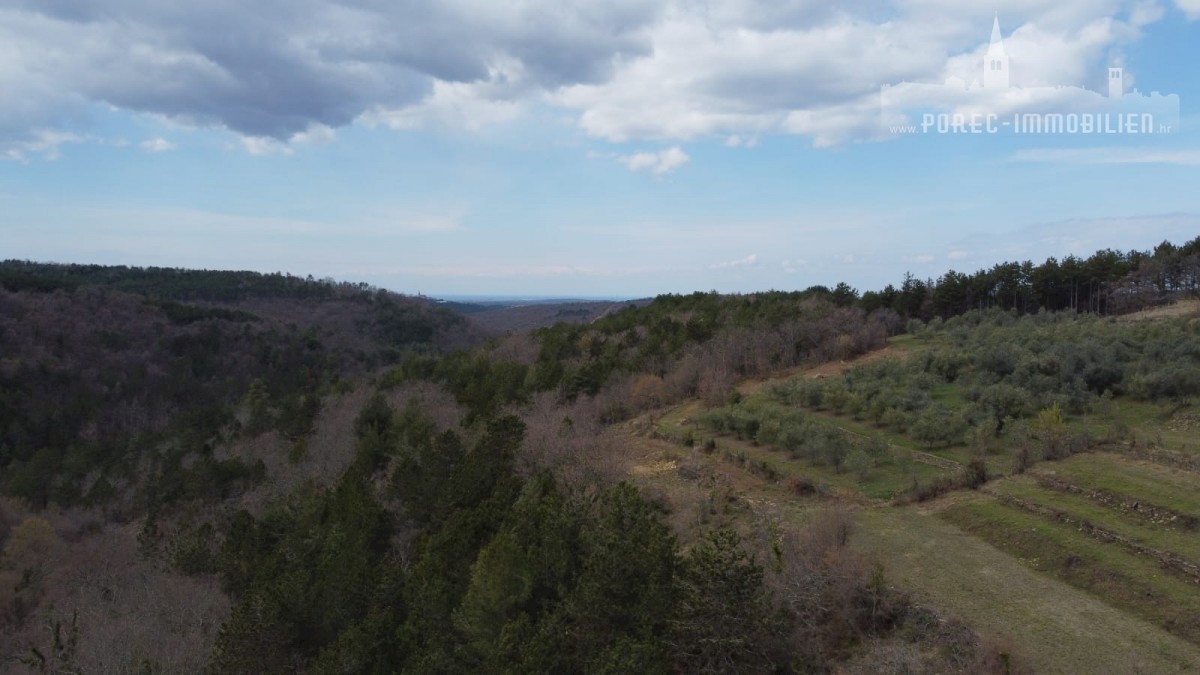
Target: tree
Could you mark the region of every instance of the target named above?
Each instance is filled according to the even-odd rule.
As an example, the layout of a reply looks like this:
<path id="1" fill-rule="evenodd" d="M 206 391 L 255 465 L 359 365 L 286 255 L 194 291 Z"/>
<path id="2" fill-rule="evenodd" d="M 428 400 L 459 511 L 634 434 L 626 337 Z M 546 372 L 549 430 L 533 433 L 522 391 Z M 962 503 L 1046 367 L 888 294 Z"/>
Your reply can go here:
<path id="1" fill-rule="evenodd" d="M 869 477 L 870 471 L 874 463 L 872 459 L 866 452 L 861 449 L 854 449 L 846 459 L 846 468 L 856 475 L 860 481 L 865 481 Z"/>
<path id="2" fill-rule="evenodd" d="M 919 414 L 913 422 L 909 432 L 914 438 L 932 448 L 937 445 L 948 445 L 961 440 L 965 432 L 966 424 L 960 416 L 938 405 L 927 408 Z"/>
<path id="3" fill-rule="evenodd" d="M 737 534 L 728 529 L 710 533 L 709 538 L 688 553 L 677 581 L 679 603 L 675 618 L 671 621 L 670 642 L 676 668 L 685 672 L 712 673 L 765 672 L 771 670 L 773 665 L 767 653 L 777 623 L 764 593 L 762 568 L 744 550 Z"/>

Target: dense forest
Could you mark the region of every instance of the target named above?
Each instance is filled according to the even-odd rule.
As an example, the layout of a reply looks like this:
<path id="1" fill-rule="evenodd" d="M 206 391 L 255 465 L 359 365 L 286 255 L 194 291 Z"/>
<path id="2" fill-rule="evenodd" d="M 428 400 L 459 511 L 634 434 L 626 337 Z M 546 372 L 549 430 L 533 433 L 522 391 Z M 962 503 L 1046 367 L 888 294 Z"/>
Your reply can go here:
<path id="1" fill-rule="evenodd" d="M 6 668 L 36 672 L 832 672 L 872 672 L 870 660 L 903 643 L 907 661 L 945 672 L 1017 671 L 1008 654 L 886 584 L 886 573 L 846 547 L 852 518 L 835 508 L 799 528 L 737 522 L 714 482 L 700 527 L 680 532 L 671 500 L 645 494 L 626 479 L 616 426 L 681 401 L 698 400 L 706 409 L 698 423 L 838 470 L 881 460 L 889 446 L 857 443 L 804 411 L 831 411 L 912 436 L 932 450 L 976 436 L 983 448 L 1059 416 L 1102 414 L 1113 399 L 1182 402 L 1200 394 L 1200 346 L 1194 324 L 1116 323 L 1104 316 L 1163 304 L 1200 292 L 1199 239 L 1142 253 L 1102 251 L 1087 259 L 1008 264 L 860 294 L 848 285 L 742 295 L 665 295 L 584 321 L 492 336 L 439 304 L 366 286 L 276 274 L 7 262 L 0 264 L 0 652 Z M 926 347 L 917 358 L 860 366 L 836 381 L 792 380 L 767 389 L 767 403 L 741 400 L 739 381 L 872 353 L 903 332 Z M 794 491 L 819 502 L 822 490 Z"/>
<path id="2" fill-rule="evenodd" d="M 1030 261 L 1001 263 L 971 274 L 949 271 L 937 279 L 922 281 L 908 274 L 898 288 L 891 285 L 880 291 L 868 291 L 861 296 L 861 306 L 867 311 L 887 307 L 905 316 L 928 320 L 934 317 L 947 318 L 974 309 L 996 308 L 1026 313 L 1067 310 L 1105 314 L 1123 313 L 1169 301 L 1182 295 L 1196 296 L 1200 291 L 1200 237 L 1180 245 L 1164 242 L 1151 251 L 1099 251 L 1085 259 L 1069 256 L 1062 259 L 1051 258 L 1039 265 Z"/>

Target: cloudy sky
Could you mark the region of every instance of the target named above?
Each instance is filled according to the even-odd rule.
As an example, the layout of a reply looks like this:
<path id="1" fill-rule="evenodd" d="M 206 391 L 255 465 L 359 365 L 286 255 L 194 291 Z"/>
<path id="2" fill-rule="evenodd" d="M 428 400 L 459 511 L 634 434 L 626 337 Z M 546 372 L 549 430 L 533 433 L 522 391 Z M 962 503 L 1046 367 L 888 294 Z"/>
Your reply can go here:
<path id="1" fill-rule="evenodd" d="M 730 0 L 436 0 L 207 0 L 0 0 L 0 258 L 275 271 L 368 282 L 405 292 L 438 295 L 636 296 L 697 290 L 745 291 L 849 282 L 863 290 L 898 281 L 906 270 L 925 278 L 999 262 L 1151 246 L 1200 236 L 1200 115 L 1200 0 L 1007 0 L 999 4 L 957 0 Z M 881 87 L 969 88 L 977 109 L 1012 110 L 978 85 L 997 15 L 1010 61 L 1011 89 L 1002 95 L 1045 110 L 1107 89 L 1107 68 L 1122 66 L 1128 95 L 1177 95 L 1182 116 L 1170 134 L 897 134 L 883 123 Z"/>

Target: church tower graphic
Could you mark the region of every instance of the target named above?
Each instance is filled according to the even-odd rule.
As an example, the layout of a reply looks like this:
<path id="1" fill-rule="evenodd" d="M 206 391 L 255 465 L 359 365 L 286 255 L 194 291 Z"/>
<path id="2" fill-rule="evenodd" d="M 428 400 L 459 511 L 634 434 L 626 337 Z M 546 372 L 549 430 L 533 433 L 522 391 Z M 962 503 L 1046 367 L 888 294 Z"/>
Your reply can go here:
<path id="1" fill-rule="evenodd" d="M 1010 62 L 1004 44 L 997 15 L 994 21 L 990 43 L 984 62 L 984 87 L 988 89 L 1006 89 L 1010 87 Z"/>
<path id="2" fill-rule="evenodd" d="M 1113 67 L 1109 69 L 1109 76 L 1108 80 L 1109 86 L 1109 99 L 1121 99 L 1124 94 L 1124 86 L 1123 69 L 1118 67 Z"/>
<path id="3" fill-rule="evenodd" d="M 880 125 L 889 135 L 1006 133 L 1026 135 L 1066 134 L 1091 136 L 1177 133 L 1180 125 L 1180 110 L 1178 94 L 1143 93 L 1134 87 L 1134 77 L 1120 64 L 1105 68 L 1107 87 L 1088 88 L 1079 84 L 1037 84 L 1038 72 L 1018 76 L 1016 85 L 1011 77 L 1010 46 L 1019 50 L 1040 32 L 1035 29 L 1027 30 L 1023 40 L 1005 42 L 997 13 L 994 18 L 989 42 L 978 46 L 954 59 L 963 71 L 947 73 L 942 83 L 903 82 L 880 86 Z M 982 51 L 983 77 L 967 75 L 971 63 L 977 69 Z M 1025 63 L 1018 52 L 1018 70 Z"/>

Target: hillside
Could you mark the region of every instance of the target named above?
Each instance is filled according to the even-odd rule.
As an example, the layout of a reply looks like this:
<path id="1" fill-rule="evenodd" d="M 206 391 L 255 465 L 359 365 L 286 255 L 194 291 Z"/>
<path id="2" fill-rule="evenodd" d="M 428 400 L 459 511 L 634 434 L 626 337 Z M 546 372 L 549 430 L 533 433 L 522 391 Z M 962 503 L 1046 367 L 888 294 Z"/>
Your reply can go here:
<path id="1" fill-rule="evenodd" d="M 0 267 L 0 653 L 12 672 L 481 672 L 955 672 L 1186 671 L 1200 660 L 1200 552 L 1194 543 L 1200 464 L 1194 401 L 1200 394 L 1200 326 L 1186 309 L 1159 307 L 1191 293 L 1183 276 L 1159 285 L 1148 309 L 1119 318 L 1096 312 L 952 308 L 937 284 L 910 283 L 886 303 L 845 286 L 741 295 L 664 295 L 497 337 L 442 306 L 360 285 L 249 273 L 9 263 Z M 1148 256 L 1112 288 L 1140 283 Z M 529 314 L 539 325 L 564 307 Z"/>
<path id="2" fill-rule="evenodd" d="M 0 265 L 0 462 L 6 493 L 27 498 L 37 505 L 105 504 L 117 496 L 129 508 L 152 455 L 173 465 L 207 449 L 214 440 L 272 427 L 293 438 L 306 436 L 327 392 L 412 352 L 435 353 L 480 342 L 481 333 L 458 316 L 419 301 L 371 289 L 287 277 L 247 273 L 41 265 L 9 261 Z M 253 468 L 228 465 L 222 469 L 236 476 L 254 475 Z"/>

